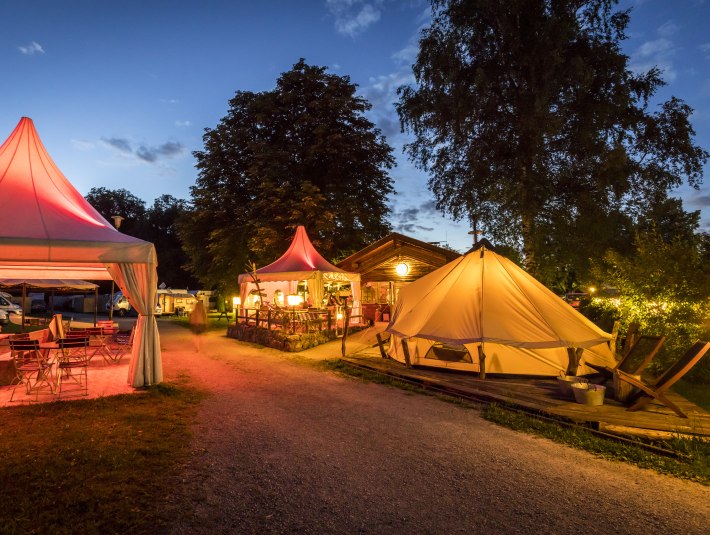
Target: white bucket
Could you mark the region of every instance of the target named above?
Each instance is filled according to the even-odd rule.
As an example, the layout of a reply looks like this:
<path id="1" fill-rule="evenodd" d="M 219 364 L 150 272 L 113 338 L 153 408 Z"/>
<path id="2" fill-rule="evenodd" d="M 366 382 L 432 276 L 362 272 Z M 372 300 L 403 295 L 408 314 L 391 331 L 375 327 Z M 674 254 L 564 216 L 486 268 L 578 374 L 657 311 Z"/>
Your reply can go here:
<path id="1" fill-rule="evenodd" d="M 578 403 L 593 406 L 598 406 L 603 404 L 606 387 L 601 385 L 597 385 L 586 383 L 572 383 L 571 388 Z"/>
<path id="2" fill-rule="evenodd" d="M 575 383 L 585 383 L 588 381 L 586 378 L 577 376 L 560 374 L 557 378 L 560 391 L 561 395 L 567 397 L 573 397 L 574 395 L 572 390 L 571 385 Z"/>

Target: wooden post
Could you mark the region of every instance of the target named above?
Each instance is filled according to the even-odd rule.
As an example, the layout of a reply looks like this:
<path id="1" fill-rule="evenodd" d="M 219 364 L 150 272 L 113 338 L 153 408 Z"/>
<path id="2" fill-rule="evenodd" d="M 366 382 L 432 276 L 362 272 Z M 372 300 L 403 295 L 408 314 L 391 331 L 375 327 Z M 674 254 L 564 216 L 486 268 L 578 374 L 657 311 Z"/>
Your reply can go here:
<path id="1" fill-rule="evenodd" d="M 411 363 L 408 345 L 407 340 L 403 339 L 402 340 L 402 347 L 405 358 L 405 363 L 407 367 L 411 367 Z"/>
<path id="2" fill-rule="evenodd" d="M 327 330 L 330 337 L 330 333 L 332 326 L 332 314 L 330 308 L 327 313 Z"/>
<path id="3" fill-rule="evenodd" d="M 271 330 L 271 310 L 270 308 L 267 312 L 267 329 L 270 330 Z"/>
<path id="4" fill-rule="evenodd" d="M 577 373 L 582 354 L 583 352 L 583 348 L 579 348 L 567 347 L 568 359 L 568 366 L 566 371 L 566 375 L 575 376 Z"/>
<path id="5" fill-rule="evenodd" d="M 346 299 L 344 307 L 344 320 L 343 335 L 341 347 L 341 351 L 342 357 L 345 357 L 346 351 L 346 341 L 348 334 L 348 329 L 351 311 Z"/>
<path id="6" fill-rule="evenodd" d="M 481 345 L 479 345 L 477 349 L 478 349 L 479 363 L 479 379 L 486 379 L 486 356 Z"/>
<path id="7" fill-rule="evenodd" d="M 388 357 L 384 348 L 384 341 L 380 333 L 377 333 L 376 336 L 380 352 L 382 358 L 385 359 Z"/>

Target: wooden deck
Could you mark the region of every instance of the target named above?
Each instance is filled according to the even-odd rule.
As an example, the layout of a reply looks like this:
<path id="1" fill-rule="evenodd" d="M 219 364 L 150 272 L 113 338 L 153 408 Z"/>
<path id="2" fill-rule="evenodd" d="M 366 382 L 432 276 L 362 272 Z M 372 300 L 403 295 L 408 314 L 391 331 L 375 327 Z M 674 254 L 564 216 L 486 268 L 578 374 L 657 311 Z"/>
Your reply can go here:
<path id="1" fill-rule="evenodd" d="M 607 397 L 602 406 L 589 406 L 580 404 L 561 395 L 556 379 L 487 377 L 484 381 L 471 374 L 420 367 L 408 368 L 396 361 L 382 358 L 373 351 L 366 351 L 345 358 L 344 360 L 358 366 L 413 382 L 451 394 L 486 403 L 504 403 L 527 411 L 536 412 L 581 424 L 614 434 L 660 438 L 674 434 L 701 436 L 710 436 L 710 413 L 673 392 L 668 395 L 689 417 L 681 418 L 664 406 L 652 403 L 641 411 L 629 412 L 624 405 Z"/>

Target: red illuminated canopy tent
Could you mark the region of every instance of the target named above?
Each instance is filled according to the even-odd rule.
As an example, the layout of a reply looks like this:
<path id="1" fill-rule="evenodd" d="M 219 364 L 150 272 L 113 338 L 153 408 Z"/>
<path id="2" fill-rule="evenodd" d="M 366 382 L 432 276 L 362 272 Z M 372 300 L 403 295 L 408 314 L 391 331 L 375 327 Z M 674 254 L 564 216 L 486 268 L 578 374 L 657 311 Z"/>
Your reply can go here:
<path id="1" fill-rule="evenodd" d="M 114 280 L 139 314 L 128 379 L 130 384 L 136 387 L 159 383 L 163 379 L 159 334 L 153 313 L 157 289 L 157 260 L 154 245 L 119 232 L 96 211 L 71 184 L 54 163 L 44 147 L 31 119 L 23 117 L 13 132 L 0 148 L 0 278 L 17 279 L 67 279 Z"/>
<path id="2" fill-rule="evenodd" d="M 255 271 L 261 286 L 267 291 L 267 299 L 278 289 L 290 293 L 296 293 L 295 285 L 299 281 L 306 281 L 310 299 L 315 306 L 320 306 L 322 301 L 324 284 L 329 283 L 350 283 L 353 298 L 359 305 L 360 291 L 360 274 L 347 272 L 333 265 L 320 255 L 312 244 L 303 226 L 298 226 L 292 242 L 287 251 L 278 259 L 272 263 Z M 240 285 L 242 302 L 246 303 L 248 285 L 253 281 L 250 273 L 239 275 L 238 281 Z M 286 283 L 280 285 L 267 283 Z"/>

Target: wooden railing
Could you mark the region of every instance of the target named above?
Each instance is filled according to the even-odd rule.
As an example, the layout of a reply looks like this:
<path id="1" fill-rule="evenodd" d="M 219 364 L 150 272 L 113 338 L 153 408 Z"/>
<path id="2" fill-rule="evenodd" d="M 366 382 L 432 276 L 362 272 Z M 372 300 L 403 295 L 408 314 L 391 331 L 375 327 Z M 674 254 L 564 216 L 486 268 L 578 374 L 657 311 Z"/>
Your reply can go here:
<path id="1" fill-rule="evenodd" d="M 336 320 L 336 314 L 333 310 L 325 309 L 265 308 L 243 308 L 238 311 L 235 322 L 270 329 L 281 329 L 292 332 L 306 332 L 329 331 L 342 327 L 342 320 Z"/>

